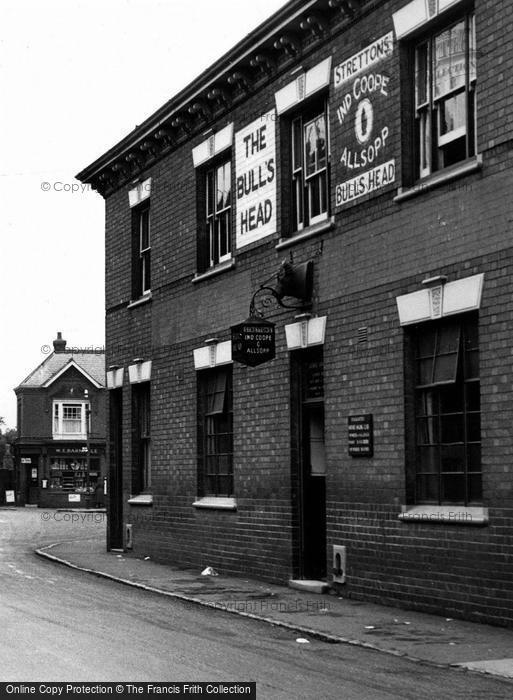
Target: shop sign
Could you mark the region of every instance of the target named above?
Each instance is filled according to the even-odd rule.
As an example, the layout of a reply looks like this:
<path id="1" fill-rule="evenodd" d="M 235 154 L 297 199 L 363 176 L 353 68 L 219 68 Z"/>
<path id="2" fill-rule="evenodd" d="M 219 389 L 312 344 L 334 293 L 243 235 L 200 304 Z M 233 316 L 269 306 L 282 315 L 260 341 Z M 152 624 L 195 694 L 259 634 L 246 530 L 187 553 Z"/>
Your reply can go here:
<path id="1" fill-rule="evenodd" d="M 348 452 L 351 457 L 373 457 L 373 414 L 361 414 L 348 417 Z"/>
<path id="2" fill-rule="evenodd" d="M 263 115 L 235 134 L 235 148 L 236 244 L 239 248 L 274 233 L 276 229 L 276 159 L 275 134 L 276 112 L 273 110 Z"/>
<path id="3" fill-rule="evenodd" d="M 63 456 L 67 455 L 71 456 L 76 455 L 82 455 L 87 454 L 87 445 L 82 447 L 65 447 L 61 448 L 57 447 L 52 450 L 52 454 Z M 90 454 L 98 454 L 98 448 L 90 448 Z"/>
<path id="4" fill-rule="evenodd" d="M 12 490 L 6 490 L 5 493 L 5 499 L 6 503 L 14 503 L 15 501 L 15 492 Z"/>
<path id="5" fill-rule="evenodd" d="M 395 181 L 395 158 L 391 158 L 392 133 L 393 127 L 390 118 L 391 80 L 389 64 L 394 48 L 393 33 L 389 33 L 334 68 L 334 86 L 341 89 L 335 94 L 337 126 L 333 132 L 341 135 L 336 138 L 334 170 L 339 183 L 336 187 L 335 198 L 336 206 L 340 207 L 361 197 L 381 190 Z"/>
<path id="6" fill-rule="evenodd" d="M 244 365 L 253 367 L 274 359 L 275 355 L 275 326 L 273 323 L 257 317 L 251 317 L 245 321 L 231 327 L 232 359 Z"/>
<path id="7" fill-rule="evenodd" d="M 22 457 L 21 460 L 21 464 L 31 464 L 32 462 L 32 458 L 30 457 Z"/>
<path id="8" fill-rule="evenodd" d="M 71 502 L 76 502 L 80 503 L 81 499 L 81 498 L 80 494 L 68 494 L 68 502 L 73 503 Z"/>

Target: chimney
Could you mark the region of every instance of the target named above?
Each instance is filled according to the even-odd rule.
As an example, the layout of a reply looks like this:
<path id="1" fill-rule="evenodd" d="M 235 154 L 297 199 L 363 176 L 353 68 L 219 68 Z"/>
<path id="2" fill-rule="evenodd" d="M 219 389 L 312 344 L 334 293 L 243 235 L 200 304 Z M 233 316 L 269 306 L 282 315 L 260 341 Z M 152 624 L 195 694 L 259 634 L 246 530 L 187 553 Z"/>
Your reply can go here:
<path id="1" fill-rule="evenodd" d="M 57 337 L 53 342 L 54 352 L 56 353 L 60 352 L 64 352 L 66 348 L 66 343 L 67 341 L 62 339 L 62 334 L 61 332 L 57 332 Z"/>

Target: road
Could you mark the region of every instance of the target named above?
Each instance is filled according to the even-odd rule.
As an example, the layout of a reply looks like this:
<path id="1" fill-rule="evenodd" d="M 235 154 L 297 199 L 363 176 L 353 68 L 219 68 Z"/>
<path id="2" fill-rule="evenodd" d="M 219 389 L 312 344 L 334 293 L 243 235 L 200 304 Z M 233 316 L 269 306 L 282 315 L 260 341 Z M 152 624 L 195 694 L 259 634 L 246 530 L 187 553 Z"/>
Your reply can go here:
<path id="1" fill-rule="evenodd" d="M 462 698 L 510 699 L 513 695 L 511 683 L 468 673 L 434 668 L 369 650 L 311 640 L 309 644 L 298 644 L 294 632 L 130 588 L 40 559 L 32 553 L 35 547 L 53 542 L 95 536 L 105 523 L 81 523 L 73 525 L 52 520 L 43 523 L 40 511 L 34 509 L 0 510 L 0 680 L 5 682 L 122 681 L 257 681 L 257 698 L 286 699 L 398 700 L 403 699 Z"/>

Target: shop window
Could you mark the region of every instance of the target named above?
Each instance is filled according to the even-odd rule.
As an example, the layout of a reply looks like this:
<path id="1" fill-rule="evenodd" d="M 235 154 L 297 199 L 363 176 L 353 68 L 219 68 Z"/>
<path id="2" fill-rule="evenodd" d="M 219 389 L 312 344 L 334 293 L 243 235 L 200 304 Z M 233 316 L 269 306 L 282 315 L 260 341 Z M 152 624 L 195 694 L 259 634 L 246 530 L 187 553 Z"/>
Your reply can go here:
<path id="1" fill-rule="evenodd" d="M 329 199 L 328 168 L 328 122 L 325 104 L 321 104 L 307 109 L 300 114 L 293 117 L 290 125 L 291 181 L 291 203 L 290 201 L 292 231 L 297 232 L 308 226 L 315 224 L 326 219 L 328 215 Z"/>
<path id="2" fill-rule="evenodd" d="M 150 383 L 146 382 L 133 387 L 133 433 L 134 437 L 133 450 L 133 469 L 132 490 L 133 494 L 138 494 L 148 490 L 151 486 L 151 404 Z"/>
<path id="3" fill-rule="evenodd" d="M 199 491 L 201 496 L 233 496 L 233 425 L 232 402 L 232 367 L 224 367 L 219 369 L 203 371 L 198 374 L 198 463 Z"/>
<path id="4" fill-rule="evenodd" d="M 476 151 L 476 47 L 474 14 L 470 13 L 453 22 L 426 35 L 414 44 L 414 101 L 414 120 L 416 151 L 416 178 L 421 178 L 475 155 Z"/>
<path id="5" fill-rule="evenodd" d="M 55 401 L 53 405 L 53 439 L 86 439 L 88 430 L 90 432 L 90 417 L 89 404 L 84 402 Z"/>
<path id="6" fill-rule="evenodd" d="M 60 491 L 64 492 L 85 493 L 90 493 L 94 491 L 101 477 L 99 459 L 95 458 L 91 458 L 88 465 L 87 457 L 58 457 L 50 458 L 50 466 L 48 484 L 48 488 L 53 492 Z"/>
<path id="7" fill-rule="evenodd" d="M 415 349 L 415 490 L 416 503 L 457 504 L 467 505 L 480 502 L 482 497 L 481 467 L 480 394 L 478 333 L 477 319 L 473 317 L 463 318 L 419 325 L 414 332 L 413 344 Z"/>
<path id="8" fill-rule="evenodd" d="M 198 182 L 200 205 L 199 210 L 200 214 L 198 248 L 198 271 L 203 272 L 221 263 L 231 259 L 232 251 L 232 224 L 231 220 L 232 190 L 231 159 L 226 159 L 207 170 L 198 172 Z"/>
<path id="9" fill-rule="evenodd" d="M 149 200 L 147 200 L 132 209 L 133 281 L 133 286 L 132 293 L 135 300 L 150 293 L 151 289 L 151 241 L 150 218 L 150 207 Z"/>

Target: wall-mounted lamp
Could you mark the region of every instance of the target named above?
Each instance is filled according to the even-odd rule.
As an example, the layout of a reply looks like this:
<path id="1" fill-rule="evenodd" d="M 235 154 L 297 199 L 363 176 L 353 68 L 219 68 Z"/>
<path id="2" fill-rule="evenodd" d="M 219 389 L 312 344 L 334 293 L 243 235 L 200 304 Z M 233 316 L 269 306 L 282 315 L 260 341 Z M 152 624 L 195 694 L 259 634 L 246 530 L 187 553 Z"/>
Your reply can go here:
<path id="1" fill-rule="evenodd" d="M 146 381 L 150 381 L 151 377 L 152 361 L 150 360 L 146 361 L 142 358 L 137 357 L 133 359 L 133 364 L 128 367 L 129 377 L 129 381 L 131 384 L 144 382 Z"/>

